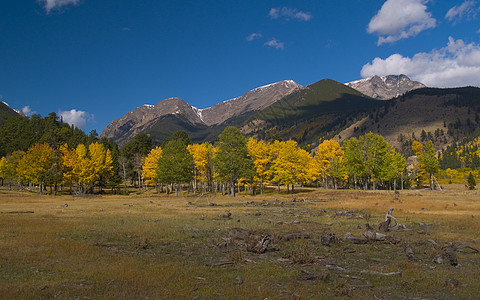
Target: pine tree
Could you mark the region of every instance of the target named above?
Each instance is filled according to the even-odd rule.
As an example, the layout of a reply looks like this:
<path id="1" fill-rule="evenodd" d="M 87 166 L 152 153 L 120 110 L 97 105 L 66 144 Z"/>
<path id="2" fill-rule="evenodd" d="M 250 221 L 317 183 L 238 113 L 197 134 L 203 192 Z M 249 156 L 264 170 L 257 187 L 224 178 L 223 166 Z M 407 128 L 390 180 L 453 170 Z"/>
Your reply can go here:
<path id="1" fill-rule="evenodd" d="M 467 188 L 470 190 L 474 190 L 476 186 L 476 181 L 474 176 L 472 172 L 470 172 L 467 179 Z"/>
<path id="2" fill-rule="evenodd" d="M 215 156 L 213 159 L 213 163 L 220 179 L 229 183 L 232 196 L 235 196 L 235 187 L 238 180 L 243 177 L 246 178 L 251 178 L 254 174 L 254 167 L 253 162 L 249 154 L 247 146 L 247 140 L 236 127 L 231 126 L 226 128 L 219 136 L 219 140 L 216 145 L 217 151 Z"/>
<path id="3" fill-rule="evenodd" d="M 193 177 L 194 160 L 192 156 L 189 152 L 186 145 L 182 140 L 178 139 L 179 140 L 172 140 L 166 143 L 163 147 L 162 155 L 158 161 L 157 175 L 160 182 L 173 185 L 175 189 L 175 195 L 178 196 L 178 190 L 179 184 L 190 182 Z"/>

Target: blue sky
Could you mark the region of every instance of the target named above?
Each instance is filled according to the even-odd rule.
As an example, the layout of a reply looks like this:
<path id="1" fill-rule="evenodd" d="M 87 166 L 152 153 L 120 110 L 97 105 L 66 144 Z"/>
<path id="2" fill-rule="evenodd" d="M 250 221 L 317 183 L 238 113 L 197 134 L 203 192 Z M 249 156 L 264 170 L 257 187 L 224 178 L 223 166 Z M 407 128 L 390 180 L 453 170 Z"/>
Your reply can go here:
<path id="1" fill-rule="evenodd" d="M 374 75 L 405 74 L 430 86 L 443 87 L 471 85 L 480 86 L 480 1 L 411 0 L 277 1 L 239 1 L 89 0 L 0 0 L 0 99 L 14 108 L 43 115 L 54 112 L 87 131 L 94 129 L 99 133 L 113 120 L 143 104 L 154 104 L 167 97 L 179 97 L 201 109 L 242 94 L 259 86 L 288 79 L 307 85 L 328 77 L 343 83 Z"/>

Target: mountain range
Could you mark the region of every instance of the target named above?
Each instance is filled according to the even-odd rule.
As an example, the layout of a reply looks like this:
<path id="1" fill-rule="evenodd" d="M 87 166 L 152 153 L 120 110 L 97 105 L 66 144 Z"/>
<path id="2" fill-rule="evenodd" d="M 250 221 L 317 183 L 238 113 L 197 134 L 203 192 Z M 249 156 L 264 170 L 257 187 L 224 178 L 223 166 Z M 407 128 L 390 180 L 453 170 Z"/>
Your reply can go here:
<path id="1" fill-rule="evenodd" d="M 148 133 L 157 144 L 177 130 L 185 130 L 195 142 L 209 141 L 213 142 L 225 127 L 231 125 L 241 128 L 243 133 L 266 139 L 276 136 L 284 138 L 294 138 L 303 144 L 313 142 L 321 136 L 332 136 L 348 124 L 359 114 L 364 114 L 383 104 L 380 100 L 392 98 L 388 95 L 398 95 L 417 88 L 426 87 L 422 84 L 411 80 L 406 75 L 392 75 L 383 77 L 376 76 L 345 84 L 328 79 L 304 87 L 291 80 L 287 80 L 271 84 L 254 89 L 237 98 L 221 102 L 209 108 L 199 109 L 178 98 L 170 98 L 162 100 L 154 105 L 143 105 L 115 120 L 105 128 L 99 137 L 111 139 L 122 145 L 134 138 L 139 133 Z"/>
<path id="2" fill-rule="evenodd" d="M 143 105 L 115 120 L 104 129 L 100 136 L 112 139 L 120 144 L 123 144 L 134 138 L 138 133 L 145 132 L 151 134 L 154 141 L 159 142 L 174 132 L 166 128 L 162 128 L 165 120 L 175 119 L 169 127 L 173 128 L 176 130 L 182 127 L 188 132 L 195 134 L 195 132 L 212 127 L 216 127 L 224 123 L 233 118 L 237 118 L 252 111 L 258 111 L 266 108 L 287 95 L 303 88 L 302 86 L 290 80 L 286 80 L 257 88 L 246 93 L 240 97 L 221 102 L 209 108 L 203 109 L 199 109 L 190 105 L 180 98 L 168 98 L 161 101 L 154 105 Z M 175 123 L 181 123 L 175 127 Z"/>
<path id="3" fill-rule="evenodd" d="M 398 149 L 408 149 L 412 140 L 432 139 L 438 149 L 462 139 L 480 136 L 480 88 L 474 87 L 452 88 L 447 89 L 429 88 L 418 82 L 413 81 L 404 75 L 391 75 L 382 77 L 376 76 L 344 84 L 330 79 L 325 79 L 304 87 L 290 80 L 283 81 L 256 88 L 236 98 L 221 102 L 209 108 L 199 109 L 178 98 L 163 99 L 154 105 L 143 105 L 115 120 L 105 128 L 99 137 L 111 139 L 121 146 L 127 143 L 140 133 L 149 134 L 155 143 L 160 144 L 178 130 L 185 130 L 193 142 L 215 142 L 222 131 L 228 126 L 236 126 L 246 135 L 265 140 L 276 139 L 294 139 L 303 146 L 316 145 L 320 139 L 334 138 L 340 142 L 370 132 L 378 133 Z M 10 117 L 20 115 L 7 105 L 0 101 L 0 127 Z"/>

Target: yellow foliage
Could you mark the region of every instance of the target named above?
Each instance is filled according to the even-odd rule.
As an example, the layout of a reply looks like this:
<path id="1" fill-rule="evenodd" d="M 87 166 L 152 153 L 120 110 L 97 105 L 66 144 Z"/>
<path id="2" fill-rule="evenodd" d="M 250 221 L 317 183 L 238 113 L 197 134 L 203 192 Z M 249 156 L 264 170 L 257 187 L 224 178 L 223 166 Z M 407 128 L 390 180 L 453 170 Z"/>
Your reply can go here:
<path id="1" fill-rule="evenodd" d="M 48 144 L 36 144 L 28 149 L 27 153 L 22 157 L 18 163 L 16 170 L 17 174 L 21 180 L 27 181 L 31 182 L 35 184 L 43 184 L 48 174 L 48 171 L 52 164 L 52 153 L 53 151 Z"/>
<path id="2" fill-rule="evenodd" d="M 76 149 L 71 149 L 66 145 L 59 147 L 62 154 L 63 164 L 65 168 L 63 178 L 66 183 L 77 183 L 88 186 L 99 180 L 102 178 L 106 179 L 112 175 L 113 167 L 113 162 L 110 150 L 105 150 L 104 146 L 96 142 L 89 145 L 88 151 L 84 144 L 79 144 Z"/>
<path id="3" fill-rule="evenodd" d="M 145 157 L 144 162 L 142 169 L 142 176 L 146 181 L 147 184 L 152 184 L 157 183 L 157 179 L 156 181 L 157 175 L 158 161 L 159 159 L 162 155 L 162 151 L 161 147 L 157 146 L 157 147 L 151 150 L 149 154 Z"/>
<path id="4" fill-rule="evenodd" d="M 339 166 L 343 161 L 344 152 L 337 141 L 331 140 L 324 140 L 318 147 L 314 157 L 322 177 L 325 185 L 326 177 L 331 177 L 337 174 L 339 170 Z"/>
<path id="5" fill-rule="evenodd" d="M 262 140 L 258 141 L 251 137 L 250 137 L 247 143 L 247 147 L 250 155 L 253 161 L 255 167 L 256 173 L 254 180 L 263 183 L 267 181 L 270 174 L 269 167 L 272 161 L 272 157 L 269 150 L 269 146 Z"/>
<path id="6" fill-rule="evenodd" d="M 412 149 L 415 153 L 415 155 L 419 156 L 419 154 L 420 156 L 423 150 L 423 146 L 420 142 L 416 141 L 413 141 L 412 145 Z"/>

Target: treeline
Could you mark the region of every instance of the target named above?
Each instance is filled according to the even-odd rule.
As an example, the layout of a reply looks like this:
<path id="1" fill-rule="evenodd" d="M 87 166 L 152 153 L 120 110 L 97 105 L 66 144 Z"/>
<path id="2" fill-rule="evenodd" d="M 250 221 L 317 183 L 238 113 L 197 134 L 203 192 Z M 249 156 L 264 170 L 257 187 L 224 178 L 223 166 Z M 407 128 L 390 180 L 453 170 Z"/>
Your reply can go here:
<path id="1" fill-rule="evenodd" d="M 80 129 L 63 122 L 53 111 L 47 116 L 43 118 L 37 113 L 29 118 L 20 116 L 9 118 L 4 125 L 0 127 L 0 157 L 11 153 L 17 150 L 25 151 L 37 143 L 41 144 L 46 143 L 55 149 L 61 145 L 66 144 L 75 147 L 81 144 L 89 144 L 96 141 L 97 135 L 95 131 L 92 131 L 89 136 Z"/>
<path id="2" fill-rule="evenodd" d="M 141 175 L 147 185 L 154 185 L 159 192 L 176 193 L 185 185 L 193 193 L 218 192 L 233 195 L 240 192 L 263 193 L 267 185 L 280 187 L 284 186 L 293 193 L 296 186 L 308 184 L 320 185 L 326 188 L 390 189 L 410 187 L 412 182 L 422 185 L 425 180 L 433 190 L 435 177 L 439 165 L 435 150 L 431 142 L 424 144 L 415 141 L 413 148 L 418 158 L 411 168 L 407 168 L 406 159 L 380 136 L 372 133 L 345 141 L 342 148 L 337 141 L 323 140 L 313 154 L 301 149 L 294 140 L 284 141 L 276 140 L 268 142 L 244 137 L 236 127 L 228 127 L 219 137 L 219 141 L 214 145 L 209 143 L 197 144 L 189 144 L 187 140 L 174 138 L 151 150 L 144 160 Z"/>
<path id="3" fill-rule="evenodd" d="M 293 141 L 272 140 L 268 142 L 245 137 L 235 126 L 226 128 L 215 143 L 192 144 L 184 131 L 177 131 L 160 146 L 155 146 L 149 136 L 141 134 L 120 149 L 115 143 L 106 140 L 98 141 L 95 134 L 78 136 L 82 139 L 75 139 L 75 128 L 67 126 L 52 114 L 41 121 L 51 125 L 50 130 L 45 131 L 41 138 L 51 142 L 36 143 L 25 150 L 14 150 L 0 159 L 0 177 L 11 187 L 31 189 L 35 186 L 42 193 L 47 185 L 53 193 L 68 186 L 71 193 L 93 193 L 96 187 L 101 192 L 106 186 L 117 192 L 128 192 L 128 186 L 140 189 L 156 188 L 158 192 L 175 193 L 186 189 L 193 194 L 210 192 L 234 195 L 240 192 L 265 193 L 265 186 L 276 186 L 279 191 L 282 186 L 293 193 L 296 187 L 309 184 L 326 188 L 397 189 L 409 188 L 414 184 L 421 186 L 425 183 L 435 189 L 435 176 L 439 169 L 439 161 L 432 142 L 421 143 L 415 140 L 411 148 L 417 158 L 407 164 L 405 157 L 399 153 L 379 135 L 371 133 L 344 141 L 342 146 L 334 140 L 322 140 L 317 148 L 310 153 Z M 55 134 L 67 131 L 71 134 Z"/>

